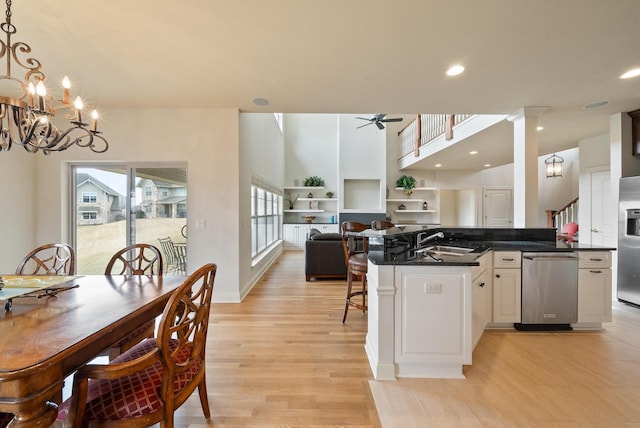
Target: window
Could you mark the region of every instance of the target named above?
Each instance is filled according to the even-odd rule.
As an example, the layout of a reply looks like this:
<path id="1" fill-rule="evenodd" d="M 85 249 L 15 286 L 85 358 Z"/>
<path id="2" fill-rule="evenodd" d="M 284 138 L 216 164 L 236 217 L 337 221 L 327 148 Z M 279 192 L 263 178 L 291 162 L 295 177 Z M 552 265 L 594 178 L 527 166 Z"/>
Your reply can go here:
<path id="1" fill-rule="evenodd" d="M 97 201 L 97 193 L 95 192 L 82 192 L 82 202 L 85 203 L 96 203 Z"/>
<path id="2" fill-rule="evenodd" d="M 102 274 L 112 254 L 127 245 L 138 243 L 146 243 L 161 248 L 159 239 L 168 237 L 177 245 L 185 246 L 187 240 L 185 231 L 187 212 L 187 170 L 185 165 L 149 164 L 107 164 L 73 165 L 71 169 L 74 195 L 71 199 L 74 206 L 70 207 L 73 220 L 73 245 L 76 252 L 76 272 L 81 275 Z M 169 190 L 175 188 L 181 190 L 181 196 L 161 199 L 154 183 L 166 183 L 165 189 Z M 163 253 L 164 270 L 168 274 L 179 274 L 176 263 L 169 255 Z"/>
<path id="3" fill-rule="evenodd" d="M 254 183 L 251 188 L 251 214 L 252 258 L 256 259 L 273 244 L 282 238 L 280 235 L 282 216 L 282 196 L 271 186 L 266 183 L 262 182 L 260 183 Z M 254 181 L 262 181 L 255 179 L 254 177 Z"/>

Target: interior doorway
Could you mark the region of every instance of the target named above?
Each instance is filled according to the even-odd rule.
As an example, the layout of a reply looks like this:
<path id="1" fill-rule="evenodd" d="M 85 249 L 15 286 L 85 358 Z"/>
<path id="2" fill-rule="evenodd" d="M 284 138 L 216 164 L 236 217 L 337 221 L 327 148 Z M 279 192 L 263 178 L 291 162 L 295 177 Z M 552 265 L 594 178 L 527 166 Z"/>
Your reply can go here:
<path id="1" fill-rule="evenodd" d="M 483 191 L 483 227 L 508 228 L 513 227 L 513 213 L 512 188 L 505 188 L 495 189 L 485 188 Z"/>

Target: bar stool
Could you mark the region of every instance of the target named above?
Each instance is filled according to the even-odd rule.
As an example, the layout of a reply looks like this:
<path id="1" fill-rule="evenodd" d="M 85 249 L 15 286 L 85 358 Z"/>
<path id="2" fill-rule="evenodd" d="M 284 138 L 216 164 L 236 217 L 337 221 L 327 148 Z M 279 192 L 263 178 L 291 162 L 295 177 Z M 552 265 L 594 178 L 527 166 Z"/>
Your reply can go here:
<path id="1" fill-rule="evenodd" d="M 366 301 L 367 287 L 367 281 L 366 277 L 367 273 L 368 257 L 367 259 L 368 242 L 367 238 L 356 238 L 358 237 L 347 232 L 360 232 L 368 229 L 367 225 L 356 222 L 344 222 L 341 224 L 343 248 L 345 255 L 345 262 L 347 266 L 347 290 L 342 323 L 345 323 L 349 307 L 352 306 L 363 311 L 364 314 L 367 309 Z M 352 283 L 354 278 L 361 281 L 362 289 L 357 291 L 352 291 Z M 357 296 L 362 296 L 362 304 L 351 299 Z"/>
<path id="2" fill-rule="evenodd" d="M 389 221 L 383 220 L 373 220 L 371 224 L 371 228 L 374 230 L 383 230 L 395 227 L 395 224 Z"/>

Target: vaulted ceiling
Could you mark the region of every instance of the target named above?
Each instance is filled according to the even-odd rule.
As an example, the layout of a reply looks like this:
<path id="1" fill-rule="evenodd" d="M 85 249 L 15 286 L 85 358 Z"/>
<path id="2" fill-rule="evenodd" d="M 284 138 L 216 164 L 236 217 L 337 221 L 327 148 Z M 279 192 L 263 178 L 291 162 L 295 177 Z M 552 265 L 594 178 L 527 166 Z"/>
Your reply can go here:
<path id="1" fill-rule="evenodd" d="M 145 0 L 21 0 L 13 2 L 13 21 L 18 31 L 13 40 L 30 44 L 33 56 L 42 61 L 50 87 L 66 73 L 88 102 L 104 108 L 180 107 L 191 108 L 237 107 L 243 111 L 313 113 L 473 113 L 510 114 L 525 106 L 549 106 L 539 123 L 546 129 L 540 133 L 539 146 L 541 154 L 577 146 L 577 140 L 608 132 L 610 114 L 640 108 L 640 78 L 623 80 L 618 77 L 628 69 L 640 67 L 638 24 L 640 4 L 637 0 L 482 0 L 325 0 L 321 2 L 304 0 L 191 0 L 187 1 Z M 457 63 L 467 67 L 458 77 L 445 77 L 446 68 Z M 602 99 L 610 102 L 602 108 L 587 110 L 582 106 Z M 250 101 L 258 96 L 269 100 L 269 106 L 259 107 Z"/>

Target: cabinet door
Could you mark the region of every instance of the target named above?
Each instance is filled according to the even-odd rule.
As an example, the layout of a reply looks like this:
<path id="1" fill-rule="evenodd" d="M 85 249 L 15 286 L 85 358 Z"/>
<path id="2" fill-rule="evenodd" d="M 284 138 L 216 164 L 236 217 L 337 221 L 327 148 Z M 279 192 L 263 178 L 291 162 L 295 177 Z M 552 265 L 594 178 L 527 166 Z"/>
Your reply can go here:
<path id="1" fill-rule="evenodd" d="M 288 249 L 299 249 L 303 251 L 306 238 L 311 228 L 307 225 L 299 224 L 284 224 L 283 229 L 284 247 Z"/>
<path id="2" fill-rule="evenodd" d="M 487 313 L 488 309 L 488 301 L 491 296 L 488 278 L 488 271 L 485 271 L 472 282 L 472 343 L 474 347 L 484 331 L 488 322 L 489 317 Z"/>
<path id="3" fill-rule="evenodd" d="M 339 225 L 337 224 L 323 224 L 320 229 L 322 233 L 339 233 Z"/>
<path id="4" fill-rule="evenodd" d="M 611 269 L 593 269 L 578 269 L 578 322 L 610 322 L 612 319 L 612 301 L 611 278 Z"/>
<path id="5" fill-rule="evenodd" d="M 495 268 L 493 272 L 493 323 L 514 323 L 521 322 L 521 269 L 505 269 Z"/>

